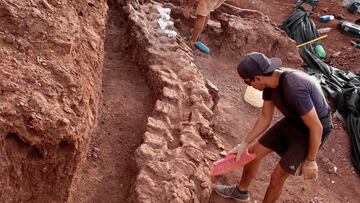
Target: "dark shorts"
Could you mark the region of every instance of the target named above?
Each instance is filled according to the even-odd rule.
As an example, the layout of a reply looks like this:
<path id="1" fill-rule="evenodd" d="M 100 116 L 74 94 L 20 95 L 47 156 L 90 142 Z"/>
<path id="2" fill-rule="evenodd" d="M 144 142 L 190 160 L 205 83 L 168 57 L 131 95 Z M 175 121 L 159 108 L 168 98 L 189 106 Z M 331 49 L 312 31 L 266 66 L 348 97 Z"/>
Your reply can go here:
<path id="1" fill-rule="evenodd" d="M 260 138 L 259 143 L 264 146 L 271 149 L 277 153 L 281 158 L 279 163 L 282 168 L 286 171 L 293 175 L 300 175 L 301 166 L 304 161 L 306 157 L 308 152 L 309 136 L 309 130 L 305 124 L 300 120 L 294 120 L 283 118 L 274 125 Z M 332 127 L 331 120 L 331 115 L 319 120 L 321 120 L 323 127 L 323 133 L 321 143 L 321 147 L 327 139 Z"/>

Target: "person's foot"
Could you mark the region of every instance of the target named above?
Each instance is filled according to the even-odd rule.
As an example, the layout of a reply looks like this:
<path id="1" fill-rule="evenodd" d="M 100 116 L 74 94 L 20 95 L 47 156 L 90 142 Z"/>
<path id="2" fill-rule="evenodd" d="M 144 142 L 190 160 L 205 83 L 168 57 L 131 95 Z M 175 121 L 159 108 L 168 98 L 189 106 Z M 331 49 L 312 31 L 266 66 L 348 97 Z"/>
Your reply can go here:
<path id="1" fill-rule="evenodd" d="M 215 189 L 215 192 L 221 196 L 225 198 L 231 198 L 240 201 L 249 201 L 250 199 L 250 193 L 247 191 L 239 191 L 239 190 L 236 185 L 229 186 L 225 185 L 217 185 Z"/>
<path id="2" fill-rule="evenodd" d="M 195 46 L 195 42 L 192 41 L 191 37 L 187 37 L 189 38 L 185 38 L 185 41 L 188 46 L 193 50 L 194 50 Z"/>

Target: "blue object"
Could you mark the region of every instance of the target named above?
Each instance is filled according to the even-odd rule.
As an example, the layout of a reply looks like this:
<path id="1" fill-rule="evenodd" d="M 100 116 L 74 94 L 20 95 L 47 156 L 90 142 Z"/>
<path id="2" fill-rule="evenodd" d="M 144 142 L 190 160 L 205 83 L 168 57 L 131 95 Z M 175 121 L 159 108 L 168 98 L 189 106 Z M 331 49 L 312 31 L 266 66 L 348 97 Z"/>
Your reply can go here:
<path id="1" fill-rule="evenodd" d="M 348 8 L 348 11 L 353 14 L 357 12 L 358 12 L 358 11 L 360 4 L 359 2 L 354 2 L 351 4 L 350 5 Z"/>
<path id="2" fill-rule="evenodd" d="M 207 54 L 210 52 L 210 49 L 205 45 L 198 40 L 196 40 L 195 43 L 195 45 L 198 49 Z"/>
<path id="3" fill-rule="evenodd" d="M 320 22 L 325 23 L 326 22 L 330 22 L 328 21 L 334 20 L 334 16 L 332 15 L 325 15 L 320 17 Z"/>

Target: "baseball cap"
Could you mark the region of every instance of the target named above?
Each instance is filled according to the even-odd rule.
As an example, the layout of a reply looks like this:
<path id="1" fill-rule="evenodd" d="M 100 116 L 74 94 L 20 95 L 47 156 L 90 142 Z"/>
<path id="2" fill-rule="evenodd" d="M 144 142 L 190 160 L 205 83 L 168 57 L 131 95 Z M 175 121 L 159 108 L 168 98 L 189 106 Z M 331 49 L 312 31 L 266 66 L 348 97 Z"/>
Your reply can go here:
<path id="1" fill-rule="evenodd" d="M 263 54 L 258 52 L 251 52 L 243 57 L 239 64 L 237 68 L 238 74 L 244 79 L 245 79 L 266 74 L 272 72 L 276 69 L 280 67 L 282 64 L 282 62 L 280 58 L 269 58 Z"/>

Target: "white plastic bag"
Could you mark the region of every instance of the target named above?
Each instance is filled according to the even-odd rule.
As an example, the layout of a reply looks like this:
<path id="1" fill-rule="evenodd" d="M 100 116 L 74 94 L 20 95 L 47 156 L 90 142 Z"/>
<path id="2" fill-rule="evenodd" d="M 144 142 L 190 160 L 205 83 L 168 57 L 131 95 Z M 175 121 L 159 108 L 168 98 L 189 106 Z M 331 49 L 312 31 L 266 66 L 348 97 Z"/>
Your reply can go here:
<path id="1" fill-rule="evenodd" d="M 171 30 L 168 29 L 174 26 L 174 22 L 171 21 L 170 12 L 171 14 L 171 9 L 169 8 L 160 8 L 162 7 L 158 8 L 157 9 L 160 14 L 160 17 L 158 21 L 158 23 L 161 29 L 164 30 L 167 37 L 171 38 L 176 37 L 177 33 L 175 31 Z"/>
<path id="2" fill-rule="evenodd" d="M 157 9 L 161 16 L 162 15 L 170 15 L 171 11 L 171 9 L 169 8 L 157 8 Z"/>
<path id="3" fill-rule="evenodd" d="M 317 29 L 319 30 L 317 31 L 321 34 L 326 33 L 330 31 L 331 31 L 332 28 L 328 27 L 324 28 Z"/>
<path id="4" fill-rule="evenodd" d="M 165 30 L 165 35 L 166 33 L 167 37 L 171 38 L 176 37 L 177 33 L 175 31 L 169 30 Z"/>

